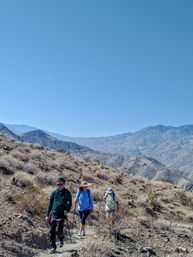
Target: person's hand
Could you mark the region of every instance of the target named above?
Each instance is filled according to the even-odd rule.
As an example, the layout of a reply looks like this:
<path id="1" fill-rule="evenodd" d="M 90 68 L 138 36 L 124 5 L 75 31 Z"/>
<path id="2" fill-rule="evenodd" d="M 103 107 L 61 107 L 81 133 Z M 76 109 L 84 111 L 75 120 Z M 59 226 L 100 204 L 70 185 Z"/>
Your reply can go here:
<path id="1" fill-rule="evenodd" d="M 68 216 L 68 213 L 65 209 L 64 214 L 64 216 L 67 220 Z"/>
<path id="2" fill-rule="evenodd" d="M 49 223 L 49 217 L 47 215 L 45 218 L 46 223 Z"/>
<path id="3" fill-rule="evenodd" d="M 90 215 L 91 218 L 95 218 L 95 216 L 93 210 L 91 210 Z"/>

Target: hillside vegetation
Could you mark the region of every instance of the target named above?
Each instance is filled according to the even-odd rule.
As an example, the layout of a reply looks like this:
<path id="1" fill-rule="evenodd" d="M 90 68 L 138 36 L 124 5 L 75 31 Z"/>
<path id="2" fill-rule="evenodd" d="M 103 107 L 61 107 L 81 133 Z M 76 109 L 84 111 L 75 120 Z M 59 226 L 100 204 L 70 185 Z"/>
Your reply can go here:
<path id="1" fill-rule="evenodd" d="M 76 216 L 76 225 L 73 221 L 73 211 L 69 216 L 69 220 L 73 242 L 71 245 L 68 233 L 66 242 L 59 256 L 79 256 L 86 257 L 103 256 L 107 257 L 128 256 L 148 256 L 138 252 L 138 247 L 149 246 L 156 252 L 157 256 L 191 256 L 193 239 L 192 225 L 193 217 L 192 211 L 193 205 L 193 196 L 191 192 L 187 192 L 167 182 L 150 182 L 140 177 L 130 176 L 111 167 L 101 165 L 99 161 L 93 161 L 88 158 L 83 160 L 66 153 L 54 151 L 36 144 L 24 143 L 0 135 L 0 203 L 1 207 L 0 218 L 0 256 L 4 257 L 41 256 L 48 256 L 45 251 L 48 246 L 48 229 L 44 221 L 49 196 L 55 185 L 55 179 L 62 174 L 66 179 L 66 186 L 71 192 L 74 198 L 77 189 L 81 181 L 85 180 L 92 184 L 91 189 L 93 191 L 95 207 L 95 219 L 89 219 L 88 231 L 93 235 L 82 240 L 76 237 L 78 226 L 78 217 Z M 120 211 L 117 215 L 114 227 L 110 226 L 105 218 L 104 205 L 100 200 L 105 189 L 111 185 L 119 195 L 121 206 Z"/>

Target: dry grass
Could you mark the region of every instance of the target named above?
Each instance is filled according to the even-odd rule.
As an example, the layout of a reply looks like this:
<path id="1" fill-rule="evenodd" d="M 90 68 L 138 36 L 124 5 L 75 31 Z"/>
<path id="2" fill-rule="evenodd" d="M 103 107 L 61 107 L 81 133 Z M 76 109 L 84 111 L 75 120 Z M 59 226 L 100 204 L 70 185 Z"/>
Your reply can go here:
<path id="1" fill-rule="evenodd" d="M 96 161 L 92 162 L 90 159 L 80 160 L 64 153 L 60 153 L 37 146 L 15 142 L 10 142 L 8 139 L 8 143 L 1 143 L 0 158 L 0 173 L 1 171 L 0 187 L 1 195 L 6 203 L 5 205 L 10 216 L 10 208 L 16 212 L 27 215 L 29 217 L 36 217 L 36 220 L 45 215 L 47 207 L 49 196 L 54 187 L 56 177 L 62 174 L 66 179 L 66 185 L 71 191 L 73 198 L 81 181 L 84 179 L 92 183 L 91 189 L 93 193 L 96 214 L 100 214 L 100 223 L 98 219 L 88 221 L 93 230 L 97 230 L 98 237 L 94 238 L 90 242 L 86 248 L 84 247 L 81 252 L 82 256 L 110 256 L 111 248 L 116 248 L 117 238 L 123 231 L 128 230 L 130 234 L 137 238 L 139 242 L 146 243 L 152 243 L 151 239 L 160 234 L 154 234 L 155 228 L 160 220 L 171 220 L 174 222 L 193 222 L 192 212 L 193 202 L 193 194 L 175 187 L 169 183 L 159 182 L 148 182 L 142 178 L 121 174 L 116 170 L 109 167 L 103 167 Z M 110 225 L 105 217 L 104 202 L 99 202 L 105 190 L 105 189 L 110 186 L 117 192 L 120 199 L 120 211 L 116 216 Z M 166 224 L 168 228 L 164 230 L 160 225 L 160 231 L 169 231 L 173 225 Z M 157 215 L 156 218 L 151 216 L 150 210 Z M 41 228 L 42 221 L 38 223 Z M 159 238 L 160 243 L 163 238 Z M 13 177 L 16 179 L 13 183 Z"/>

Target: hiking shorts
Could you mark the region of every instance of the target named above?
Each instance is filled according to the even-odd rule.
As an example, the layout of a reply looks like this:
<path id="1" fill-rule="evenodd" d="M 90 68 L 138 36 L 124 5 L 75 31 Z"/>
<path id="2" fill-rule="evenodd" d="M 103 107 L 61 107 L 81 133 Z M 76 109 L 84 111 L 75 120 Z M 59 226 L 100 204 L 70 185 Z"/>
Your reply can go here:
<path id="1" fill-rule="evenodd" d="M 81 224 L 84 225 L 85 225 L 85 222 L 91 211 L 92 210 L 85 210 L 83 211 L 79 211 L 80 221 Z"/>

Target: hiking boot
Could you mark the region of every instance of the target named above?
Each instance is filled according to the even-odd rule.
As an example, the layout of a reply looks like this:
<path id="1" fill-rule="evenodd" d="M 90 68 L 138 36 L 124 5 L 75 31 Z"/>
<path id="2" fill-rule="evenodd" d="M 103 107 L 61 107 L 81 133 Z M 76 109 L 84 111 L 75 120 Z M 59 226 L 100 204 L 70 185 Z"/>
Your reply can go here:
<path id="1" fill-rule="evenodd" d="M 85 229 L 83 229 L 82 233 L 82 237 L 83 236 L 87 235 L 85 233 Z"/>
<path id="2" fill-rule="evenodd" d="M 64 240 L 60 240 L 62 241 L 59 241 L 59 247 L 62 247 L 64 244 Z"/>
<path id="3" fill-rule="evenodd" d="M 51 254 L 57 253 L 56 252 L 56 248 L 52 248 L 49 252 Z"/>

